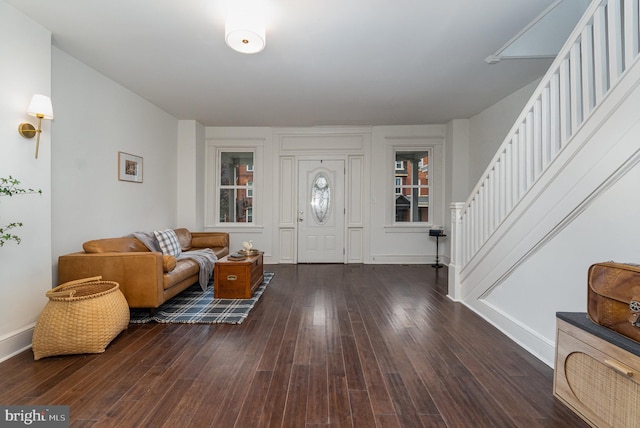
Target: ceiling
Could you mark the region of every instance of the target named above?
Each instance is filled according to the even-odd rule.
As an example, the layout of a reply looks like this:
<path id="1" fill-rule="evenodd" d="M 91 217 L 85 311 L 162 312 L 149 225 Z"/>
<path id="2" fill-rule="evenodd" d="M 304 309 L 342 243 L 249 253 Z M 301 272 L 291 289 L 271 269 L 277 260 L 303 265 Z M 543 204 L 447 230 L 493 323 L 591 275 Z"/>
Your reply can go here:
<path id="1" fill-rule="evenodd" d="M 267 47 L 259 54 L 248 55 L 232 51 L 224 42 L 224 0 L 4 0 L 51 31 L 54 45 L 178 118 L 196 120 L 206 126 L 301 126 L 434 124 L 472 116 L 543 75 L 551 62 L 550 58 L 509 60 L 490 65 L 484 60 L 500 48 L 552 4 L 555 0 L 315 0 L 267 0 Z M 560 25 L 570 32 L 575 22 Z"/>

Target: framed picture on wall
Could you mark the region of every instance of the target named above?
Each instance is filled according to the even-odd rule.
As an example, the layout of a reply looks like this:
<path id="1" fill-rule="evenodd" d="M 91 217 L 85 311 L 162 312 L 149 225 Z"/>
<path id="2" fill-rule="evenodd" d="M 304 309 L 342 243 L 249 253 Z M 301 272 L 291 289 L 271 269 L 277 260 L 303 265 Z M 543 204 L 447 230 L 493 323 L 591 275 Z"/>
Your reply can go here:
<path id="1" fill-rule="evenodd" d="M 139 156 L 134 155 L 123 152 L 118 152 L 118 180 L 141 183 L 143 182 L 143 158 Z"/>

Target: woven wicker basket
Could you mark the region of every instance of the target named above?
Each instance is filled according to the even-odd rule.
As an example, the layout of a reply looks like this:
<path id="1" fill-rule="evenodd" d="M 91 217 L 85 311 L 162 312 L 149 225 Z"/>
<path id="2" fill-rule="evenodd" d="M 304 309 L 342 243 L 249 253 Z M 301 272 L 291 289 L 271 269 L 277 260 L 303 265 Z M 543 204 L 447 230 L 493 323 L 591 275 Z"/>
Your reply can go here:
<path id="1" fill-rule="evenodd" d="M 46 293 L 49 300 L 43 309 L 35 327 L 32 344 L 35 360 L 45 357 L 57 355 L 93 353 L 102 353 L 110 342 L 128 326 L 130 314 L 128 304 L 117 283 L 112 281 L 104 281 L 98 276 L 64 283 Z"/>

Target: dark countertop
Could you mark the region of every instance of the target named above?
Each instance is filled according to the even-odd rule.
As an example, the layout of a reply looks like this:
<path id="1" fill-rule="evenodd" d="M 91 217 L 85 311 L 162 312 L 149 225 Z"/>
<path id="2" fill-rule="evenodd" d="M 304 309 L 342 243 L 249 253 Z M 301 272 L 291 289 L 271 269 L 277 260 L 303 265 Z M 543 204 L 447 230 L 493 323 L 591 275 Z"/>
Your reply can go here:
<path id="1" fill-rule="evenodd" d="M 591 320 L 585 312 L 557 312 L 555 317 L 584 330 L 589 333 L 638 356 L 640 356 L 640 343 L 637 342 L 608 328 L 598 325 Z"/>

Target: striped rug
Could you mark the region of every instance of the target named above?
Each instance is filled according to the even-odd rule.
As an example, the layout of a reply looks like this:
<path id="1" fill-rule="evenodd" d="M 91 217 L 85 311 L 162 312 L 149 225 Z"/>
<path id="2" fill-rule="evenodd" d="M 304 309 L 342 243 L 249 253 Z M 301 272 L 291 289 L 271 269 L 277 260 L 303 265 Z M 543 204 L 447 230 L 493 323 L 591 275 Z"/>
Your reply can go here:
<path id="1" fill-rule="evenodd" d="M 204 293 L 199 284 L 195 284 L 169 300 L 159 307 L 151 316 L 147 309 L 130 309 L 130 323 L 140 324 L 152 322 L 165 323 L 190 323 L 213 324 L 219 323 L 234 324 L 240 324 L 245 320 L 273 277 L 275 273 L 265 272 L 263 282 L 256 290 L 252 298 L 248 299 L 214 299 L 214 290 L 211 282 Z"/>

